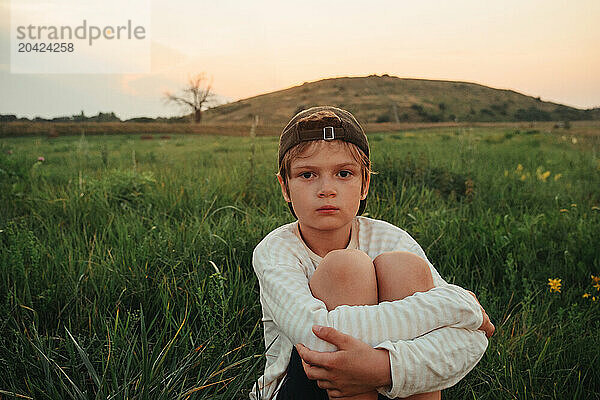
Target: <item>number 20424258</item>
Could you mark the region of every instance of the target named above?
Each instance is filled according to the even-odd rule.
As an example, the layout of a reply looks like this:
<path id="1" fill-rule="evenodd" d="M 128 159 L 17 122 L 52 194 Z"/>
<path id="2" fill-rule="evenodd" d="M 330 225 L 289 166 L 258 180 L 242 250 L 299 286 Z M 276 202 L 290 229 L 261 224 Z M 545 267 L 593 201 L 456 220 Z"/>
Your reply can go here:
<path id="1" fill-rule="evenodd" d="M 31 43 L 25 42 L 27 43 L 18 43 L 18 52 L 22 53 L 23 52 L 55 53 L 74 52 L 74 43 Z"/>

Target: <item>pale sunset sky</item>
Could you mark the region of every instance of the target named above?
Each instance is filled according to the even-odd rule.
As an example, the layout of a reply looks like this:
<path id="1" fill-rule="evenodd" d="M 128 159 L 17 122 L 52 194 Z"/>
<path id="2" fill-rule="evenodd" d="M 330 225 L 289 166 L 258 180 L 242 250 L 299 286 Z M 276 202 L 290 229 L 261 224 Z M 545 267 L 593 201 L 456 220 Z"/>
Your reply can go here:
<path id="1" fill-rule="evenodd" d="M 138 116 L 164 116 L 183 115 L 183 109 L 163 104 L 162 95 L 167 89 L 176 92 L 182 88 L 190 75 L 201 72 L 212 78 L 214 91 L 224 99 L 233 101 L 325 78 L 389 74 L 397 77 L 467 81 L 504 89 L 510 89 L 547 100 L 581 108 L 600 107 L 600 0 L 546 1 L 506 0 L 497 2 L 464 0 L 448 1 L 320 1 L 306 0 L 302 2 L 255 0 L 186 1 L 182 0 L 151 1 L 151 72 L 146 74 L 10 74 L 10 0 L 0 0 L 0 114 L 15 114 L 20 117 L 72 115 L 84 110 L 87 115 L 113 111 L 122 119 Z"/>

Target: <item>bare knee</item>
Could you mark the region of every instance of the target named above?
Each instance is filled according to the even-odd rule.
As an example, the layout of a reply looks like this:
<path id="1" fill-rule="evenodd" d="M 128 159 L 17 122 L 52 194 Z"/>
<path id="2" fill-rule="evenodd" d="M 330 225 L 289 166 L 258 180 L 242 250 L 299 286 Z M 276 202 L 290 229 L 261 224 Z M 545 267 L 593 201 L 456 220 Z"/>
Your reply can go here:
<path id="1" fill-rule="evenodd" d="M 413 253 L 396 251 L 383 253 L 375 258 L 374 263 L 378 285 L 378 296 L 379 301 L 391 301 L 401 299 L 409 296 L 417 292 L 427 291 L 434 287 L 430 268 L 426 260 Z"/>
<path id="2" fill-rule="evenodd" d="M 351 305 L 377 304 L 377 280 L 373 263 L 369 256 L 360 250 L 350 249 L 342 249 L 329 252 L 322 260 L 310 280 L 309 285 L 314 297 L 321 299 L 326 305 L 329 311 L 342 304 Z"/>
<path id="3" fill-rule="evenodd" d="M 375 274 L 373 262 L 367 254 L 362 251 L 353 249 L 332 250 L 324 257 L 312 277 L 320 275 L 327 275 L 333 282 L 343 283 L 355 281 L 357 276 L 365 274 Z"/>

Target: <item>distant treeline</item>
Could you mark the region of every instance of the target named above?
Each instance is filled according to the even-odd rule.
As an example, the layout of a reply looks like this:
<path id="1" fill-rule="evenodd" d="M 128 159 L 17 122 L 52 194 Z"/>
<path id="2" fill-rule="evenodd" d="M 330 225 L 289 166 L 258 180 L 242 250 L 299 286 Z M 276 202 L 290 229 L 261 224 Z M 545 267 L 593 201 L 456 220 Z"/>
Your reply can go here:
<path id="1" fill-rule="evenodd" d="M 437 106 L 413 104 L 406 110 L 399 109 L 395 111 L 389 110 L 380 114 L 373 120 L 364 122 L 374 122 L 378 123 L 395 122 L 401 123 L 406 122 L 512 122 L 539 121 L 573 121 L 596 120 L 600 119 L 600 108 L 582 110 L 558 104 L 551 112 L 532 106 L 509 111 L 508 103 L 495 104 L 477 110 L 472 107 L 466 114 L 458 115 L 448 112 L 446 103 L 441 102 Z M 24 117 L 19 118 L 13 114 L 0 114 L 0 123 L 13 122 L 55 122 L 59 123 L 68 122 L 95 122 L 156 123 L 191 123 L 190 116 L 166 117 L 151 118 L 147 117 L 139 117 L 122 120 L 112 112 L 101 112 L 93 116 L 87 116 L 82 112 L 71 116 L 62 116 L 48 119 L 39 117 L 29 119 Z M 309 106 L 300 106 L 297 111 L 307 108 Z"/>
<path id="2" fill-rule="evenodd" d="M 507 102 L 496 104 L 478 109 L 471 107 L 467 113 L 462 115 L 456 115 L 447 111 L 447 105 L 441 101 L 436 107 L 429 105 L 426 107 L 420 104 L 412 104 L 408 110 L 397 112 L 397 116 L 398 122 L 414 121 L 425 122 L 456 122 L 460 121 L 471 122 L 513 122 L 536 121 L 569 121 L 592 120 L 600 119 L 600 109 L 588 109 L 582 110 L 562 105 L 557 105 L 553 110 L 549 111 L 533 106 L 526 108 L 519 108 L 513 111 L 510 110 Z M 375 122 L 394 122 L 396 115 L 390 110 L 378 115 Z"/>
<path id="3" fill-rule="evenodd" d="M 139 117 L 122 120 L 116 116 L 114 112 L 108 112 L 106 113 L 100 112 L 96 115 L 92 116 L 85 116 L 83 110 L 81 113 L 70 116 L 63 116 L 51 118 L 50 119 L 38 117 L 32 118 L 31 119 L 24 117 L 19 118 L 13 114 L 0 114 L 0 122 L 12 122 L 16 121 L 27 122 L 125 122 L 148 123 L 154 123 L 158 122 L 165 123 L 186 123 L 190 122 L 189 116 L 171 117 L 167 118 L 163 117 L 152 118 L 148 117 Z"/>
<path id="4" fill-rule="evenodd" d="M 79 122 L 69 121 L 65 122 L 43 121 L 26 121 L 0 122 L 0 138 L 11 137 L 44 136 L 51 138 L 76 135 L 115 135 L 119 134 L 166 135 L 177 134 L 241 136 L 248 135 L 251 128 L 251 124 L 201 124 L 191 123 L 188 118 L 187 123 L 176 123 L 152 121 L 151 123 L 130 121 L 101 122 L 87 121 Z M 261 126 L 256 133 L 257 136 L 273 136 L 280 134 L 281 126 Z"/>

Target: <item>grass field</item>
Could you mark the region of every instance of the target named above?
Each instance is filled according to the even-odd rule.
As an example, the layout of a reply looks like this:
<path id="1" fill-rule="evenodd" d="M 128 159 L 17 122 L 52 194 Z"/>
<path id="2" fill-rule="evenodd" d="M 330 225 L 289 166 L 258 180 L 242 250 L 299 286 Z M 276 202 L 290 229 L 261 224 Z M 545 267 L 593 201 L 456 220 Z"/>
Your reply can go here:
<path id="1" fill-rule="evenodd" d="M 271 230 L 292 220 L 275 179 L 277 137 L 173 136 L 168 140 L 140 140 L 139 135 L 0 139 L 0 398 L 73 399 L 243 399 L 264 366 L 258 285 L 251 266 L 252 248 Z M 374 174 L 368 199 L 367 215 L 390 222 L 408 231 L 421 245 L 445 280 L 473 290 L 498 328 L 482 361 L 462 382 L 443 392 L 443 398 L 512 399 L 595 399 L 600 397 L 600 285 L 592 278 L 600 276 L 600 134 L 581 136 L 502 127 L 446 128 L 369 134 Z M 551 291 L 548 279 L 561 279 L 560 291 Z"/>

